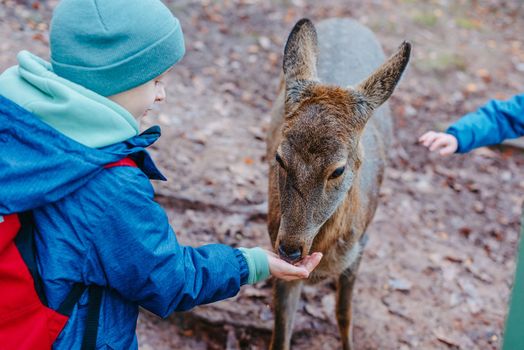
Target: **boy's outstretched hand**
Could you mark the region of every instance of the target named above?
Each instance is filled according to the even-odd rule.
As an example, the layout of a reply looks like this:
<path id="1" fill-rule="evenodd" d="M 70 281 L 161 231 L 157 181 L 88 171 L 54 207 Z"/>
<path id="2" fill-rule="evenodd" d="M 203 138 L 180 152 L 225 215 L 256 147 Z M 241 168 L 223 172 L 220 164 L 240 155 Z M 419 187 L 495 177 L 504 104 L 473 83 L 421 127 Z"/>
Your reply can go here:
<path id="1" fill-rule="evenodd" d="M 312 272 L 319 263 L 322 257 L 322 253 L 316 252 L 303 258 L 297 265 L 293 265 L 279 258 L 277 254 L 266 250 L 268 257 L 269 264 L 271 275 L 279 279 L 287 281 L 308 278 L 310 273 Z"/>
<path id="2" fill-rule="evenodd" d="M 426 147 L 431 151 L 435 151 L 439 150 L 439 154 L 442 156 L 447 156 L 452 154 L 456 152 L 458 148 L 458 141 L 456 137 L 450 134 L 446 133 L 430 131 L 424 134 L 419 138 L 419 142 Z"/>

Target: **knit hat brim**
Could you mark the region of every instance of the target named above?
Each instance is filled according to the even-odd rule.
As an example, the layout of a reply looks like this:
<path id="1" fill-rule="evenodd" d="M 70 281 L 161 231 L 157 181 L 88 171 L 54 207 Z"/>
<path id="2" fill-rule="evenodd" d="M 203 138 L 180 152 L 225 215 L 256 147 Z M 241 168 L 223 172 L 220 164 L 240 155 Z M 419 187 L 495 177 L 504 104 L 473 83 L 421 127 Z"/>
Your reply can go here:
<path id="1" fill-rule="evenodd" d="M 58 75 L 64 78 L 69 79 L 103 96 L 110 96 L 133 88 L 143 84 L 159 76 L 181 60 L 185 53 L 185 47 L 183 35 L 181 27 L 176 19 L 177 24 L 172 31 L 151 45 L 122 61 L 103 67 L 82 67 L 60 63 L 51 58 L 54 72 Z M 134 74 L 134 78 L 129 76 L 129 72 L 140 72 L 140 74 Z"/>

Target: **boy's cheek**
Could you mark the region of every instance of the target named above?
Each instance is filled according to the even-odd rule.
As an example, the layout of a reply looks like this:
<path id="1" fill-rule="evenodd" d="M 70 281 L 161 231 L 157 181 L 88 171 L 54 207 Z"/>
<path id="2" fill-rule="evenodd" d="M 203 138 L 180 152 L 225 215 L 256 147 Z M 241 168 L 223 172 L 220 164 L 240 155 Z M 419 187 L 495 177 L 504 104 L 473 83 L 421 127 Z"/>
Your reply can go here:
<path id="1" fill-rule="evenodd" d="M 141 116 L 137 118 L 138 120 L 139 121 L 144 118 L 147 117 L 148 113 L 149 114 L 150 109 L 146 109 L 144 112 Z"/>

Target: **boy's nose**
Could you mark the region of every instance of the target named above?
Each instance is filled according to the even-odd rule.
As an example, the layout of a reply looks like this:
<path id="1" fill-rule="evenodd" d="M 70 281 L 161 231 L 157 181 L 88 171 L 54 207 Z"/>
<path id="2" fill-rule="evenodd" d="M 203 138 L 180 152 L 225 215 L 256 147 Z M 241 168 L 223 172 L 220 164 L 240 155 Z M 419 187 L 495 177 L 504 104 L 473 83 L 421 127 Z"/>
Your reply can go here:
<path id="1" fill-rule="evenodd" d="M 165 100 L 166 96 L 165 88 L 163 86 L 159 88 L 156 94 L 156 97 L 155 102 L 163 102 Z"/>

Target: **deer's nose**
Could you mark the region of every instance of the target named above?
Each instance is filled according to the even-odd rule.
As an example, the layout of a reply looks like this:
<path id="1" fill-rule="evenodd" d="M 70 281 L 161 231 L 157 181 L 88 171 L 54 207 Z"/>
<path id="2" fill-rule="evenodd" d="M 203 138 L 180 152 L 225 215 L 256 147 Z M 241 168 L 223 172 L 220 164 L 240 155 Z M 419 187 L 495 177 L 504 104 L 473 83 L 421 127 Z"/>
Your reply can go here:
<path id="1" fill-rule="evenodd" d="M 298 248 L 290 246 L 286 246 L 282 244 L 280 244 L 278 249 L 280 257 L 288 262 L 292 263 L 295 262 L 301 258 L 302 253 L 300 248 Z"/>

